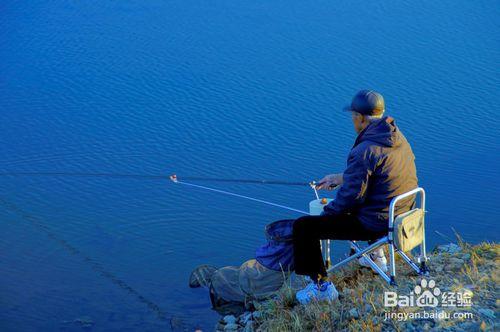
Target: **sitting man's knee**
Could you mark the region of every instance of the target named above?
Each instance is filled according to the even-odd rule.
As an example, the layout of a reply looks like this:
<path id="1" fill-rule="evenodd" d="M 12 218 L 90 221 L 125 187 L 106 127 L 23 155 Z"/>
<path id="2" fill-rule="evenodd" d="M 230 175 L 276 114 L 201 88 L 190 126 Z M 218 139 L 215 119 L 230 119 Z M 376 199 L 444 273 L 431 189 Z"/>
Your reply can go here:
<path id="1" fill-rule="evenodd" d="M 293 232 L 296 233 L 301 232 L 306 227 L 307 227 L 308 220 L 308 216 L 304 216 L 295 220 L 293 224 Z"/>

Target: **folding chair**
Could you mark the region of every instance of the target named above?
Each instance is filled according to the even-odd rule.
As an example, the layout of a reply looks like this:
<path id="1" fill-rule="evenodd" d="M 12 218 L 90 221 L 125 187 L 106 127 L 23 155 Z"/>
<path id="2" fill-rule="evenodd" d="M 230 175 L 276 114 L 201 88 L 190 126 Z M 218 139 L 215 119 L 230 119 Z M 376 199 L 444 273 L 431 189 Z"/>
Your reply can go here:
<path id="1" fill-rule="evenodd" d="M 395 253 L 399 254 L 403 260 L 408 264 L 420 275 L 428 275 L 429 271 L 426 265 L 427 260 L 425 240 L 425 193 L 424 189 L 419 187 L 408 192 L 395 197 L 392 200 L 389 207 L 389 216 L 388 235 L 380 239 L 363 249 L 359 247 L 356 241 L 349 241 L 354 251 L 349 257 L 331 266 L 328 270 L 328 273 L 360 257 L 364 257 L 370 266 L 386 281 L 391 285 L 396 285 L 396 280 Z M 374 250 L 387 244 L 389 248 L 389 274 L 383 272 L 371 258 L 369 254 Z M 403 199 L 418 194 L 420 195 L 418 206 L 407 212 L 399 216 L 395 216 L 395 210 L 397 203 Z M 420 246 L 420 254 L 416 263 L 404 252 L 410 250 L 415 246 Z M 412 220 L 416 222 L 412 225 L 418 225 L 419 229 L 404 229 L 404 225 L 411 225 Z M 410 236 L 404 239 L 400 237 L 405 237 L 405 230 L 407 234 L 415 231 L 415 240 Z M 329 256 L 329 244 L 326 250 Z"/>

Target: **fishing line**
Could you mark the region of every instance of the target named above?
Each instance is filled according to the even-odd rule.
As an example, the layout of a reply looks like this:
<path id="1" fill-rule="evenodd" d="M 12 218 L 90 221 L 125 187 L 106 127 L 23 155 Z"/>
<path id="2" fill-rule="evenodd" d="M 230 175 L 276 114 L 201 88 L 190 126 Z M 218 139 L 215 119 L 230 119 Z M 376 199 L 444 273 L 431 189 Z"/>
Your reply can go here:
<path id="1" fill-rule="evenodd" d="M 259 199 L 239 194 L 234 193 L 227 191 L 208 187 L 190 183 L 178 180 L 176 176 L 171 176 L 171 180 L 175 183 L 181 184 L 202 189 L 228 195 L 246 199 L 254 201 L 273 206 L 292 211 L 297 212 L 303 214 L 309 215 L 309 213 L 305 211 L 300 210 L 279 204 Z"/>
<path id="2" fill-rule="evenodd" d="M 135 297 L 140 302 L 144 304 L 150 311 L 156 315 L 159 320 L 169 322 L 172 326 L 172 316 L 169 320 L 167 313 L 162 310 L 160 306 L 143 295 L 123 280 L 108 270 L 98 262 L 92 258 L 86 255 L 79 249 L 55 234 L 52 229 L 43 223 L 36 217 L 24 211 L 14 204 L 0 197 L 0 204 L 2 205 L 8 210 L 18 215 L 23 219 L 42 231 L 50 238 L 56 242 L 72 255 L 80 257 L 85 262 L 90 265 L 90 267 L 100 275 L 113 283 Z"/>
<path id="3" fill-rule="evenodd" d="M 135 174 L 125 174 L 103 173 L 77 173 L 55 172 L 7 172 L 5 173 L 0 173 L 0 176 L 31 176 L 35 177 L 39 176 L 56 177 L 93 177 L 116 178 L 131 178 L 140 179 L 159 180 L 163 180 L 167 178 L 166 176 L 157 175 Z"/>
<path id="4" fill-rule="evenodd" d="M 186 182 L 179 180 L 175 174 L 170 176 L 170 179 L 175 183 L 181 184 L 197 188 L 219 193 L 237 197 L 246 199 L 277 207 L 307 215 L 310 215 L 310 213 L 305 211 L 300 210 L 283 205 L 259 199 L 227 191 L 213 188 L 199 185 Z M 327 262 L 331 261 L 330 260 L 330 240 L 324 240 L 327 241 L 323 244 L 324 241 L 321 242 L 322 250 L 324 245 L 326 248 Z M 314 181 L 309 184 L 315 192 L 316 197 L 319 201 L 319 197 L 316 186 L 316 184 Z M 331 187 L 335 188 L 337 185 Z"/>

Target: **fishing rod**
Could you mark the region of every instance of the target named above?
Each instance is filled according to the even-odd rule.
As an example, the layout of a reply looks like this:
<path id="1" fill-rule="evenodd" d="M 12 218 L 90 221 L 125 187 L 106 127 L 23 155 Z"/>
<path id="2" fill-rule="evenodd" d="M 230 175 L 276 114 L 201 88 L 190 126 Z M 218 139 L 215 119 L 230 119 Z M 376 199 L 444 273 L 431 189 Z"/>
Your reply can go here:
<path id="1" fill-rule="evenodd" d="M 170 178 L 164 175 L 144 174 L 129 174 L 107 173 L 87 173 L 55 172 L 2 172 L 0 175 L 5 177 L 10 176 L 55 177 L 92 177 L 115 178 L 119 179 L 124 178 L 154 180 L 165 180 Z M 315 182 L 300 182 L 277 180 L 255 179 L 243 179 L 221 178 L 187 176 L 182 178 L 183 180 L 194 181 L 200 181 L 230 183 L 244 183 L 251 184 L 274 185 L 303 186 L 310 186 Z"/>
<path id="2" fill-rule="evenodd" d="M 191 177 L 182 177 L 183 180 L 202 181 L 217 182 L 242 183 L 270 185 L 279 185 L 300 186 L 310 186 L 312 182 L 298 182 L 278 180 L 253 179 L 237 179 L 221 178 L 199 177 Z M 173 175 L 169 178 L 176 177 L 178 176 Z"/>

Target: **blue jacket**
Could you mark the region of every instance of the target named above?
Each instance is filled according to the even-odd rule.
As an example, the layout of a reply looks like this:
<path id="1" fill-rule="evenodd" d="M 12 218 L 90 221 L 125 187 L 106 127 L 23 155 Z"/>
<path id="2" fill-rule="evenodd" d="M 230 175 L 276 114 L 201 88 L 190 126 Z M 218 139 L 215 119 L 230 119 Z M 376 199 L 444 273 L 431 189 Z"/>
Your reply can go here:
<path id="1" fill-rule="evenodd" d="M 387 230 L 388 222 L 388 209 L 391 199 L 396 196 L 418 187 L 414 155 L 408 142 L 396 125 L 394 119 L 390 117 L 385 117 L 369 124 L 358 136 L 348 156 L 347 165 L 343 175 L 344 182 L 338 191 L 336 199 L 324 207 L 324 214 L 335 214 L 351 213 L 358 217 L 366 228 L 373 231 L 382 231 Z M 411 209 L 415 199 L 411 197 L 400 201 L 396 209 L 396 215 L 403 213 Z"/>

